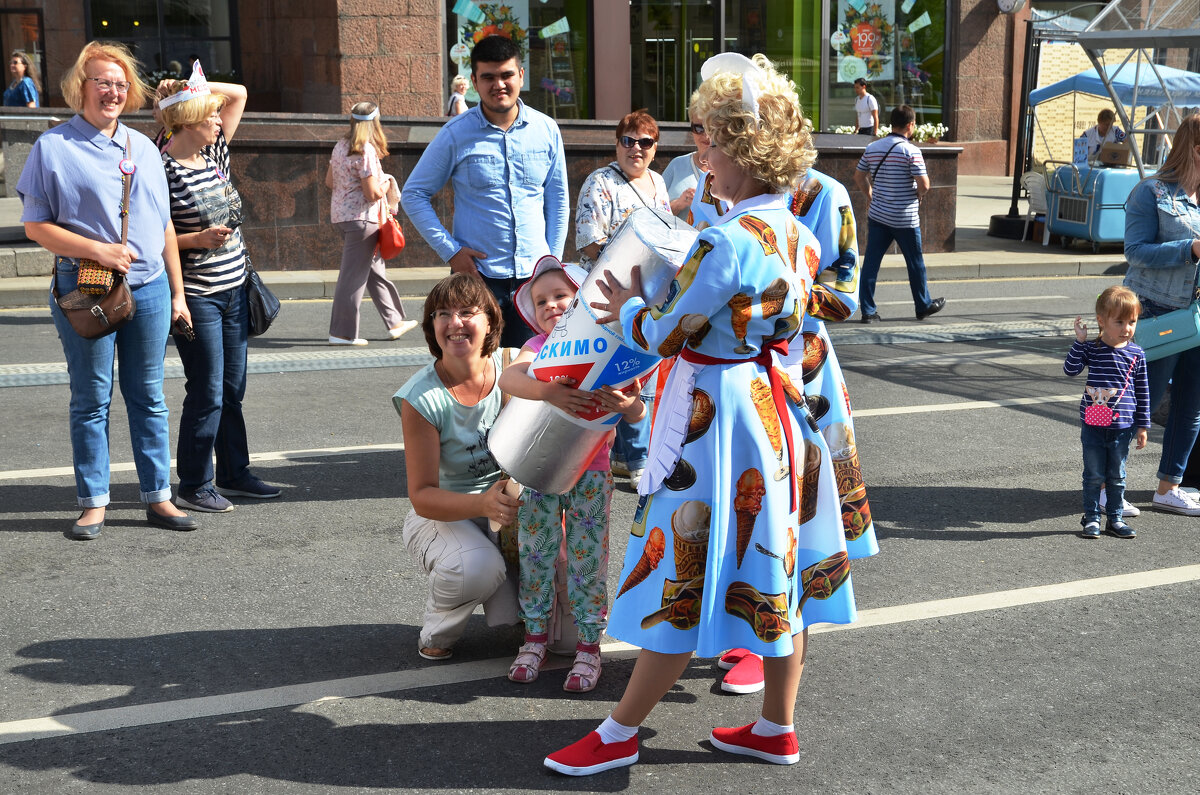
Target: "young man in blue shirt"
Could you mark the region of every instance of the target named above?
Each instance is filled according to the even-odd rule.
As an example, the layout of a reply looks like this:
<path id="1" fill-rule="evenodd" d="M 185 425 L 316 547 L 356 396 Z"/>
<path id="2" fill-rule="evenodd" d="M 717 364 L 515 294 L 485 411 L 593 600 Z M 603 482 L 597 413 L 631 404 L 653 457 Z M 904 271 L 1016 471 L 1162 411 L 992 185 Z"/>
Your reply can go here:
<path id="1" fill-rule="evenodd" d="M 532 333 L 516 312 L 513 300 L 519 285 L 531 275 L 534 264 L 547 253 L 562 258 L 569 220 L 566 169 L 561 135 L 554 120 L 522 103 L 519 97 L 524 78 L 519 49 L 511 39 L 489 35 L 472 48 L 472 83 L 480 97 L 479 105 L 447 121 L 421 157 L 404 185 L 402 205 L 417 230 L 454 272 L 476 273 L 484 280 L 500 304 L 505 324 L 501 345 L 519 348 Z M 433 209 L 430 198 L 449 182 L 454 190 L 453 232 L 446 229 Z"/>

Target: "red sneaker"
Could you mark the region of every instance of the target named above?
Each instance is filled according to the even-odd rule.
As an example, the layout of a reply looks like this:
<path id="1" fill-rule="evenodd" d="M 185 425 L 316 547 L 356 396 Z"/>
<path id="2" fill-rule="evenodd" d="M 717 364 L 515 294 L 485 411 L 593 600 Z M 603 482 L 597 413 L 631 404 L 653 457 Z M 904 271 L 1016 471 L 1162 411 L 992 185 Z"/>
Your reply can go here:
<path id="1" fill-rule="evenodd" d="M 730 670 L 741 660 L 745 657 L 754 654 L 747 649 L 741 648 L 735 648 L 727 651 L 719 658 L 717 663 L 718 667 L 724 670 Z"/>
<path id="2" fill-rule="evenodd" d="M 544 761 L 545 766 L 562 774 L 576 776 L 587 776 L 620 767 L 632 765 L 639 760 L 637 735 L 626 741 L 607 744 L 603 743 L 598 733 L 594 731 L 579 741 L 547 756 Z"/>
<path id="3" fill-rule="evenodd" d="M 709 738 L 714 746 L 730 753 L 753 756 L 777 764 L 794 764 L 799 761 L 798 742 L 795 731 L 772 737 L 763 737 L 752 733 L 753 723 L 739 728 L 714 728 Z"/>
<path id="4" fill-rule="evenodd" d="M 758 692 L 764 688 L 764 671 L 762 658 L 752 653 L 747 653 L 724 676 L 721 686 L 722 690 L 730 693 L 743 694 Z"/>

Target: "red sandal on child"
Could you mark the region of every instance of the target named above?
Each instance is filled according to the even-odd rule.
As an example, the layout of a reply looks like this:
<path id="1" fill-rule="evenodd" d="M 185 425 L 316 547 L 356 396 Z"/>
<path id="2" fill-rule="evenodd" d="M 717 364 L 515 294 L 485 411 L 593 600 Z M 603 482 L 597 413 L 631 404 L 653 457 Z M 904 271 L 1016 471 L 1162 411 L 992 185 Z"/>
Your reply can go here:
<path id="1" fill-rule="evenodd" d="M 529 641 L 520 647 L 519 652 L 511 666 L 508 675 L 508 680 L 519 683 L 530 683 L 536 680 L 540 673 L 540 669 L 545 659 L 547 652 L 546 646 L 543 642 Z"/>
<path id="2" fill-rule="evenodd" d="M 593 691 L 597 685 L 601 671 L 601 661 L 598 644 L 590 645 L 594 652 L 588 650 L 588 645 L 579 643 L 573 665 L 564 684 L 564 691 L 580 693 Z"/>

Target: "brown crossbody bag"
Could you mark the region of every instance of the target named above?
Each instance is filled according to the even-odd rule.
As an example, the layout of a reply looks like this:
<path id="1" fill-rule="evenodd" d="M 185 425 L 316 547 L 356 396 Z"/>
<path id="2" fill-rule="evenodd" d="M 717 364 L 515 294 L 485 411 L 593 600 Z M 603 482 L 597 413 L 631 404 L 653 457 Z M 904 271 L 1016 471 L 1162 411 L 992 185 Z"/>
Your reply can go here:
<path id="1" fill-rule="evenodd" d="M 79 261 L 78 288 L 60 298 L 57 288 L 57 260 L 56 256 L 51 289 L 54 299 L 76 332 L 85 339 L 96 339 L 116 331 L 131 320 L 136 311 L 136 302 L 123 274 L 105 268 L 93 260 L 83 259 Z M 123 195 L 121 209 L 122 228 L 121 239 L 122 246 L 127 244 L 129 207 L 133 171 L 127 174 L 122 167 Z M 125 152 L 129 151 L 130 140 L 127 134 Z M 85 274 L 93 274 L 92 279 L 87 280 Z M 122 166 L 131 161 L 123 160 Z"/>

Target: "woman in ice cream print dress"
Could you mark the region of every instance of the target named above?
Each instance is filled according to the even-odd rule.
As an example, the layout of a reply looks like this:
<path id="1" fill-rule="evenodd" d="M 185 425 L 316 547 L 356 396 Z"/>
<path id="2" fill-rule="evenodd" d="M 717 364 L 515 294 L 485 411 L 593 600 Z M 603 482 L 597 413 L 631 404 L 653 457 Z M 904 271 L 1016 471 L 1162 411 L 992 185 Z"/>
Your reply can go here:
<path id="1" fill-rule="evenodd" d="M 816 155 L 792 83 L 762 58 L 726 53 L 705 62 L 698 114 L 713 145 L 708 154 L 713 194 L 729 206 L 720 223 L 703 231 L 660 306 L 646 306 L 636 274 L 627 288 L 609 279 L 602 288 L 609 302 L 593 304 L 603 323 L 618 313 L 627 344 L 666 357 L 678 355 L 656 414 L 649 464 L 638 491 L 647 497 L 637 510 L 607 632 L 642 649 L 621 702 L 595 732 L 545 758 L 545 766 L 570 775 L 586 775 L 631 764 L 638 760 L 637 728 L 687 667 L 692 652 L 710 657 L 735 646 L 764 655 L 766 684 L 760 717 L 743 727 L 713 729 L 708 739 L 720 750 L 790 765 L 800 758 L 792 716 L 807 648 L 807 626 L 815 622 L 850 623 L 856 617 L 833 465 L 825 439 L 802 421 L 794 403 L 804 398 L 782 365 L 789 341 L 797 342 L 811 287 L 811 272 L 788 261 L 787 240 L 818 250 L 817 242 L 789 211 L 788 197 Z"/>
<path id="2" fill-rule="evenodd" d="M 802 327 L 803 345 L 798 339 L 789 352 L 790 372 L 794 379 L 801 371 L 808 407 L 830 448 L 839 494 L 843 524 L 851 560 L 875 555 L 879 550 L 856 446 L 849 394 L 840 366 L 825 328 L 825 322 L 841 322 L 853 315 L 858 305 L 859 271 L 856 230 L 849 194 L 840 182 L 811 167 L 789 200 L 789 207 L 797 219 L 815 235 L 820 247 L 817 252 L 799 246 L 798 241 L 788 240 L 789 258 L 799 266 L 807 268 L 814 281 Z"/>

